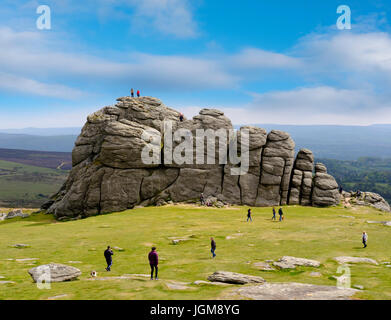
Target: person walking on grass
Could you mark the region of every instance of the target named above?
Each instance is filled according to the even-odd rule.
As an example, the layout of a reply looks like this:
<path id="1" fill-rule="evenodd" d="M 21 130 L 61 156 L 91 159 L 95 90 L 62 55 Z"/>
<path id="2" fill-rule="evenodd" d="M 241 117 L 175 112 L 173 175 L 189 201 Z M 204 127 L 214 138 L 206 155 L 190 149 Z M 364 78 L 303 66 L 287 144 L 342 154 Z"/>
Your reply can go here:
<path id="1" fill-rule="evenodd" d="M 112 259 L 113 251 L 112 251 L 110 246 L 108 246 L 106 250 L 104 252 L 104 256 L 106 260 L 107 266 L 105 269 L 107 270 L 105 271 L 111 271 L 111 267 L 113 262 L 112 263 Z"/>
<path id="2" fill-rule="evenodd" d="M 211 237 L 211 248 L 212 258 L 215 258 L 216 256 L 215 252 L 216 248 L 216 243 L 213 237 Z"/>
<path id="3" fill-rule="evenodd" d="M 362 235 L 362 242 L 364 246 L 365 249 L 367 246 L 368 236 L 366 232 L 364 231 Z"/>
<path id="4" fill-rule="evenodd" d="M 251 217 L 252 211 L 251 213 L 251 208 L 249 208 L 248 211 L 247 218 L 247 222 L 250 220 L 252 223 L 252 215 Z"/>
<path id="5" fill-rule="evenodd" d="M 151 270 L 151 280 L 153 280 L 153 275 L 155 270 L 155 280 L 158 280 L 158 255 L 156 251 L 156 247 L 152 247 L 151 250 L 152 251 L 148 254 L 148 258 Z"/>
<path id="6" fill-rule="evenodd" d="M 272 220 L 276 220 L 276 211 L 274 207 L 273 206 L 272 212 L 273 210 L 273 215 Z"/>
<path id="7" fill-rule="evenodd" d="M 282 208 L 279 208 L 279 212 L 278 210 L 279 216 L 279 221 L 281 222 L 283 219 L 283 213 Z"/>
<path id="8" fill-rule="evenodd" d="M 132 87 L 130 93 L 131 91 L 131 97 L 134 97 L 134 91 Z"/>

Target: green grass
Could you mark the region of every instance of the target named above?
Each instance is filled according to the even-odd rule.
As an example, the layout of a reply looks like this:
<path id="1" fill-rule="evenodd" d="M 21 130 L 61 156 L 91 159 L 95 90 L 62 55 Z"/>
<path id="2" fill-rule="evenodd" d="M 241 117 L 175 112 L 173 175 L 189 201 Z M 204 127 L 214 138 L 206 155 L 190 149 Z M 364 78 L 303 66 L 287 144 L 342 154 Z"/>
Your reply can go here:
<path id="1" fill-rule="evenodd" d="M 0 160 L 0 206 L 13 207 L 38 207 L 46 201 L 51 195 L 57 191 L 66 179 L 68 172 L 66 171 L 39 167 L 7 161 Z"/>
<path id="2" fill-rule="evenodd" d="M 65 299 L 213 299 L 226 297 L 233 288 L 190 285 L 191 290 L 180 291 L 170 290 L 164 285 L 166 280 L 190 282 L 197 280 L 206 280 L 207 276 L 218 270 L 224 270 L 260 276 L 271 282 L 296 282 L 329 285 L 336 285 L 336 281 L 330 277 L 337 274 L 338 265 L 332 258 L 343 255 L 374 258 L 380 262 L 390 261 L 391 229 L 383 225 L 367 224 L 365 220 L 390 220 L 390 215 L 371 208 L 319 208 L 292 206 L 285 208 L 286 220 L 281 223 L 271 221 L 271 208 L 253 208 L 254 223 L 245 223 L 247 207 L 234 207 L 227 209 L 199 208 L 193 206 L 178 205 L 172 206 L 142 208 L 75 221 L 57 222 L 49 215 L 33 214 L 30 218 L 9 220 L 0 223 L 0 246 L 2 254 L 0 262 L 0 276 L 15 284 L 0 284 L 0 299 L 41 299 L 66 294 Z M 7 259 L 39 258 L 37 265 L 52 262 L 69 264 L 68 260 L 84 262 L 73 265 L 81 269 L 82 274 L 76 282 L 53 283 L 50 290 L 38 290 L 27 272 L 32 266 L 25 262 L 7 261 Z M 354 295 L 359 299 L 391 299 L 391 268 L 363 264 L 351 266 L 352 284 L 364 285 L 365 290 Z M 149 273 L 147 255 L 152 244 L 157 246 L 160 258 L 160 281 L 136 280 L 86 281 L 91 270 L 96 270 L 99 276 L 116 276 L 132 273 Z M 251 265 L 255 262 L 278 258 L 288 255 L 319 260 L 322 264 L 320 268 L 299 267 L 294 271 L 281 271 L 265 272 L 257 270 Z M 103 252 L 107 245 L 122 247 L 124 252 L 115 252 L 113 270 L 109 273 L 104 270 L 105 264 Z M 210 259 L 210 236 L 215 237 L 217 244 L 217 258 Z M 192 236 L 191 240 L 177 245 L 171 245 L 169 237 Z M 361 233 L 364 229 L 369 235 L 369 246 L 364 251 L 361 244 Z M 10 246 L 17 243 L 30 244 L 29 248 L 17 249 Z M 323 273 L 320 278 L 309 277 L 311 270 Z M 240 232 L 244 235 L 230 240 L 225 238 Z M 338 215 L 353 215 L 356 219 L 340 217 Z"/>

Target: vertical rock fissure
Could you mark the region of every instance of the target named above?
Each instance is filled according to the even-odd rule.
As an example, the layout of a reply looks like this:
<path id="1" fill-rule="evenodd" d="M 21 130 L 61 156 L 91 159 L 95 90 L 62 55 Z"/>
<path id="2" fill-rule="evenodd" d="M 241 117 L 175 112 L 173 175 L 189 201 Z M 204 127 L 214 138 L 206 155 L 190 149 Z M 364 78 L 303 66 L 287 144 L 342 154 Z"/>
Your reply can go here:
<path id="1" fill-rule="evenodd" d="M 284 178 L 286 173 L 287 165 L 287 160 L 284 158 L 283 157 L 284 163 L 284 167 L 283 172 L 280 183 L 279 189 L 280 199 L 279 203 L 280 207 L 282 205 L 283 197 L 283 192 L 282 187 L 283 189 Z"/>
<path id="2" fill-rule="evenodd" d="M 257 190 L 255 201 L 256 204 L 259 196 L 259 191 L 261 183 L 261 179 L 263 170 L 262 169 L 264 154 L 265 147 L 262 147 L 262 149 L 260 153 L 260 157 L 261 157 L 260 161 L 259 176 L 259 180 Z M 265 145 L 266 147 L 266 144 Z"/>

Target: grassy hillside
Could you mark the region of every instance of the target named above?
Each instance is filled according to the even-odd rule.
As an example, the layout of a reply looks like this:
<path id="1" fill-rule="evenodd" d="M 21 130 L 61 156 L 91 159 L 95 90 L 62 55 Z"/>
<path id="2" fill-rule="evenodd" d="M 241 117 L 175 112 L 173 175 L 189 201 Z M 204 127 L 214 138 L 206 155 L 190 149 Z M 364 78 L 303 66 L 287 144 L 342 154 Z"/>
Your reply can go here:
<path id="1" fill-rule="evenodd" d="M 0 160 L 0 207 L 38 207 L 46 201 L 53 193 L 57 192 L 66 179 L 68 172 L 63 170 L 50 169 L 7 161 Z"/>
<path id="2" fill-rule="evenodd" d="M 346 161 L 327 159 L 319 159 L 319 161 L 325 163 L 328 169 L 328 172 L 334 176 L 339 184 L 342 185 L 345 190 L 350 190 L 354 191 L 358 190 L 365 191 L 370 191 L 378 193 L 384 197 L 391 204 L 391 159 L 384 159 L 378 158 L 364 157 L 359 159 L 356 161 Z"/>
<path id="3" fill-rule="evenodd" d="M 36 214 L 29 218 L 0 222 L 0 247 L 2 252 L 0 274 L 7 281 L 16 282 L 9 284 L 0 284 L 0 299 L 46 299 L 58 295 L 66 299 L 217 299 L 229 297 L 232 287 L 220 287 L 208 285 L 199 286 L 190 284 L 187 290 L 170 290 L 166 284 L 168 280 L 191 282 L 204 279 L 218 269 L 260 276 L 271 282 L 296 282 L 329 285 L 336 285 L 336 281 L 330 277 L 337 275 L 338 264 L 332 259 L 341 255 L 373 258 L 381 262 L 390 261 L 391 229 L 383 225 L 367 224 L 365 220 L 390 220 L 391 216 L 371 208 L 337 208 L 285 207 L 286 220 L 280 223 L 271 221 L 271 208 L 253 208 L 254 223 L 245 223 L 247 207 L 233 207 L 226 209 L 219 209 L 179 205 L 142 208 L 70 222 L 56 222 L 50 215 Z M 359 299 L 391 299 L 391 269 L 382 264 L 377 265 L 351 265 L 352 285 L 362 285 L 366 288 L 354 296 Z M 83 271 L 79 280 L 65 283 L 53 283 L 50 290 L 38 290 L 26 271 L 35 265 L 54 262 L 72 265 L 71 261 L 81 261 L 72 264 Z M 253 267 L 254 262 L 270 259 L 276 260 L 284 255 L 289 255 L 319 260 L 322 264 L 320 268 L 300 267 L 293 271 L 260 271 Z M 156 245 L 160 256 L 160 281 L 121 279 L 123 280 L 88 281 L 90 270 L 96 270 L 99 276 L 120 276 L 126 274 L 145 274 L 149 272 L 147 256 L 151 245 Z M 112 273 L 106 272 L 103 251 L 107 245 L 122 247 L 124 252 L 115 251 Z M 217 240 L 217 257 L 211 260 L 209 248 L 211 235 Z M 189 241 L 173 246 L 169 237 L 192 236 Z M 369 233 L 369 247 L 362 250 L 361 233 L 364 229 Z M 17 243 L 29 244 L 30 248 L 18 249 L 10 247 Z M 318 278 L 310 277 L 311 271 L 319 271 L 322 275 Z M 11 260 L 36 257 L 36 262 Z"/>

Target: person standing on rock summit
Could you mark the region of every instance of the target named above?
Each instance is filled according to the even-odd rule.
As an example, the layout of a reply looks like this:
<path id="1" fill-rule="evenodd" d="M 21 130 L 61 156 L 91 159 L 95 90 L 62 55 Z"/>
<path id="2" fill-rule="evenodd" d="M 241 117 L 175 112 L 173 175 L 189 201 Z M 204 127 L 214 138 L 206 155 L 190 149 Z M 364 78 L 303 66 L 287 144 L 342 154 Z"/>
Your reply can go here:
<path id="1" fill-rule="evenodd" d="M 131 97 L 134 97 L 134 91 L 132 87 L 131 90 Z"/>
<path id="2" fill-rule="evenodd" d="M 104 252 L 104 256 L 106 260 L 107 266 L 105 269 L 107 270 L 105 271 L 111 271 L 112 262 L 112 258 L 113 252 L 110 247 L 109 245 L 106 250 Z"/>
<path id="3" fill-rule="evenodd" d="M 137 97 L 140 97 L 140 90 L 137 90 Z"/>
<path id="4" fill-rule="evenodd" d="M 364 246 L 365 249 L 367 246 L 368 236 L 366 232 L 364 231 L 362 235 L 362 242 Z"/>
<path id="5" fill-rule="evenodd" d="M 158 255 L 156 251 L 156 247 L 152 247 L 151 250 L 152 251 L 148 254 L 148 258 L 151 270 L 151 280 L 153 280 L 153 275 L 155 270 L 155 280 L 158 280 Z"/>

